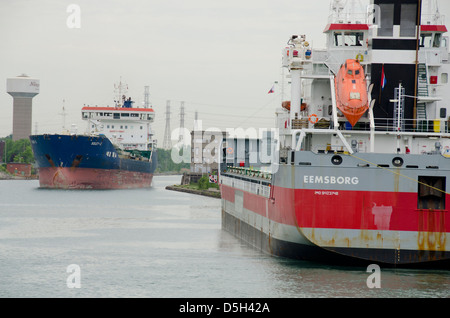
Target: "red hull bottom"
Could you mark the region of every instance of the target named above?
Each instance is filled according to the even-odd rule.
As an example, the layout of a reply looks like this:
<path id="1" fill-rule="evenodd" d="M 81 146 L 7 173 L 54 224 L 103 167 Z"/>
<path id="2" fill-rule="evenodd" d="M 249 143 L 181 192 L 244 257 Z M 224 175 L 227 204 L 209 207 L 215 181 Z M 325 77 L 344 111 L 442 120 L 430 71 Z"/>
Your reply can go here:
<path id="1" fill-rule="evenodd" d="M 450 257 L 449 253 L 441 253 L 441 259 L 433 261 L 421 262 L 412 262 L 411 259 L 435 258 L 437 253 L 430 251 L 403 251 L 398 263 L 392 261 L 400 256 L 397 251 L 392 249 L 382 249 L 372 248 L 370 249 L 345 247 L 341 248 L 325 248 L 314 245 L 296 243 L 274 238 L 269 234 L 263 232 L 260 228 L 256 228 L 228 213 L 222 209 L 222 228 L 226 231 L 239 238 L 250 245 L 258 248 L 262 251 L 273 256 L 278 256 L 298 260 L 318 262 L 326 264 L 345 266 L 365 267 L 376 262 L 386 268 L 415 268 L 450 269 Z"/>
<path id="2" fill-rule="evenodd" d="M 151 187 L 153 174 L 130 171 L 106 169 L 71 168 L 61 168 L 52 167 L 48 168 L 39 168 L 39 180 L 41 188 L 70 189 L 120 189 L 143 188 Z"/>

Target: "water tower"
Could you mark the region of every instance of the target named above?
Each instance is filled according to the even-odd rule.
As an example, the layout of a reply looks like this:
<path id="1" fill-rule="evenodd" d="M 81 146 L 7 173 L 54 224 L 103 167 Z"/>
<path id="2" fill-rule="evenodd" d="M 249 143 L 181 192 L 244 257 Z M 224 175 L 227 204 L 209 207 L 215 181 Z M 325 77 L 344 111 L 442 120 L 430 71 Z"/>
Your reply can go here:
<path id="1" fill-rule="evenodd" d="M 38 94 L 39 94 L 40 83 L 38 79 L 31 78 L 24 74 L 23 74 L 16 77 L 7 79 L 7 93 L 13 97 L 13 140 L 28 139 L 31 134 L 32 128 L 32 98 Z"/>

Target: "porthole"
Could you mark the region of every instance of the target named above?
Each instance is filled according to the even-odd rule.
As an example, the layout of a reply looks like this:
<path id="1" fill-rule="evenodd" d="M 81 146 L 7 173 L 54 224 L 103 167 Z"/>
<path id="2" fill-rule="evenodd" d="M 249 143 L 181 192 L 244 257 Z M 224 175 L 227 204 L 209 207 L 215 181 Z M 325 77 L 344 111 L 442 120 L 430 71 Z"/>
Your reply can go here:
<path id="1" fill-rule="evenodd" d="M 393 157 L 392 164 L 396 167 L 401 167 L 403 164 L 403 159 L 399 157 L 395 157 L 394 159 Z"/>
<path id="2" fill-rule="evenodd" d="M 340 165 L 341 164 L 343 160 L 341 156 L 337 155 L 334 155 L 331 159 L 332 164 L 336 165 Z"/>

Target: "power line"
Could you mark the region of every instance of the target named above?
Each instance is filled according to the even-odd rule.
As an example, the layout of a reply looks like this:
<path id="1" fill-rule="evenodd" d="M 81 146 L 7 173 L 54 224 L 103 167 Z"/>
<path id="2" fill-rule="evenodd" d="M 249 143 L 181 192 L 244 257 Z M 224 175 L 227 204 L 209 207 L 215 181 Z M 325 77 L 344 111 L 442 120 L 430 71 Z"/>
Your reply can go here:
<path id="1" fill-rule="evenodd" d="M 183 138 L 184 119 L 185 114 L 184 109 L 184 101 L 181 102 L 180 111 L 180 133 L 179 140 L 180 142 Z"/>
<path id="2" fill-rule="evenodd" d="M 163 147 L 166 149 L 170 149 L 171 147 L 171 138 L 170 133 L 171 135 L 170 124 L 170 101 L 168 100 L 166 104 L 166 121 L 164 138 Z"/>

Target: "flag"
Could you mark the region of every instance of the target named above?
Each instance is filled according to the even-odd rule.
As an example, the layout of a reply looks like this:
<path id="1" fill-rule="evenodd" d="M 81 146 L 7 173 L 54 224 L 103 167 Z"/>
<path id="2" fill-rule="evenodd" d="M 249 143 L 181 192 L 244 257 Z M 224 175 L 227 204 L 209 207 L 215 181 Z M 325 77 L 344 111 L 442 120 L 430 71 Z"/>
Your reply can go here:
<path id="1" fill-rule="evenodd" d="M 386 79 L 384 69 L 384 63 L 382 66 L 381 82 L 381 89 L 383 90 L 385 86 L 386 82 Z"/>
<path id="2" fill-rule="evenodd" d="M 269 90 L 268 94 L 273 93 L 274 93 L 274 84 L 270 90 Z"/>
<path id="3" fill-rule="evenodd" d="M 217 176 L 218 175 L 215 175 L 209 174 L 209 183 L 218 183 Z"/>

